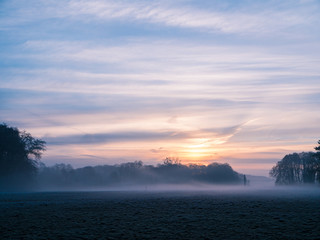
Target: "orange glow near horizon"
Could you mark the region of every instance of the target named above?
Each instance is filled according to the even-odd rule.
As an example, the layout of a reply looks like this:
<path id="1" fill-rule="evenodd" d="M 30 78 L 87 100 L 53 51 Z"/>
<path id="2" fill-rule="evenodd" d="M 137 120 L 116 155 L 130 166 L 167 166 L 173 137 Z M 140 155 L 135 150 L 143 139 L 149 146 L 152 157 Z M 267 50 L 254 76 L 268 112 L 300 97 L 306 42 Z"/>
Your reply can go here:
<path id="1" fill-rule="evenodd" d="M 242 170 L 265 169 L 266 173 L 277 161 L 281 160 L 284 155 L 293 152 L 313 150 L 313 145 L 307 145 L 293 144 L 289 146 L 280 143 L 276 144 L 267 144 L 263 146 L 251 143 L 240 143 L 229 141 L 218 144 L 214 139 L 206 138 L 199 138 L 187 138 L 179 141 L 179 145 L 173 141 L 150 141 L 126 142 L 88 145 L 84 144 L 78 144 L 63 146 L 48 146 L 48 151 L 44 154 L 43 161 L 48 163 L 60 161 L 70 163 L 77 167 L 87 165 L 93 165 L 116 164 L 138 160 L 142 160 L 146 164 L 151 164 L 155 165 L 162 162 L 166 157 L 179 159 L 182 164 L 198 164 L 207 165 L 213 162 L 224 163 L 229 163 L 233 168 Z M 73 159 L 78 159 L 75 165 Z"/>

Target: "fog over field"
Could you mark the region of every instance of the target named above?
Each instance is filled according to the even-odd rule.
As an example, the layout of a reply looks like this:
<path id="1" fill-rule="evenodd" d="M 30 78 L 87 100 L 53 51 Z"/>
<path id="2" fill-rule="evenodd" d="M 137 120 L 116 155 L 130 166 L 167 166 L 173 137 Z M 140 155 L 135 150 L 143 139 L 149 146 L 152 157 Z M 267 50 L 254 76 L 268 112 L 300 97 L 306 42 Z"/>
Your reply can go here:
<path id="1" fill-rule="evenodd" d="M 73 168 L 72 166 L 64 164 L 58 164 L 51 167 L 46 167 L 43 163 L 39 168 L 36 176 L 32 185 L 35 190 L 85 190 L 83 189 L 91 190 L 95 189 L 106 190 L 110 189 L 113 190 L 117 189 L 128 190 L 180 190 L 206 190 L 214 188 L 219 188 L 235 186 L 255 187 L 259 186 L 262 187 L 273 186 L 274 182 L 271 178 L 246 175 L 235 172 L 230 165 L 224 164 L 212 163 L 207 166 L 194 164 L 184 165 L 167 158 L 163 163 L 156 166 L 150 165 L 145 165 L 140 161 L 131 162 L 114 165 L 88 166 L 83 168 Z"/>

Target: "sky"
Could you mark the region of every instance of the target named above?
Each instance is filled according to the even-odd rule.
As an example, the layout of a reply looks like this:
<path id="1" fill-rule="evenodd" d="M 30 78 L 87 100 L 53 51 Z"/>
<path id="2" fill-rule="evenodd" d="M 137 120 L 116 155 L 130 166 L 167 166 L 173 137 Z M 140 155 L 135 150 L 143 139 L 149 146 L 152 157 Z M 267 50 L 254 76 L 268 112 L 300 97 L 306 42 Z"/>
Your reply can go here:
<path id="1" fill-rule="evenodd" d="M 228 163 L 237 171 L 242 173 L 267 176 L 270 169 L 287 154 L 295 152 L 312 151 L 320 137 L 320 1 L 304 0 L 265 1 L 247 0 L 240 1 L 226 0 L 127 1 L 41 0 L 0 0 L 0 121 L 26 131 L 47 142 L 47 149 L 41 161 L 49 166 L 62 162 L 78 167 L 89 165 L 114 164 L 138 160 L 155 165 L 162 162 L 167 157 L 178 159 L 184 164 L 192 163 L 209 164 L 213 162 Z"/>

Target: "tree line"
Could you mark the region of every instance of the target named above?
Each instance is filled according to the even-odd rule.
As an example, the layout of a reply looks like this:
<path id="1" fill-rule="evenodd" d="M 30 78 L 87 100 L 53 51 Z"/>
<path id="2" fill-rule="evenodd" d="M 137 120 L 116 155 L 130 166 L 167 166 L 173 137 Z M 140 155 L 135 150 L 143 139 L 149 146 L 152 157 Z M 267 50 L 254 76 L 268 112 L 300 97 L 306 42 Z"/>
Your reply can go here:
<path id="1" fill-rule="evenodd" d="M 140 161 L 130 162 L 116 165 L 90 166 L 74 169 L 71 165 L 61 164 L 57 164 L 49 168 L 39 161 L 43 153 L 46 149 L 46 144 L 43 140 L 34 138 L 28 133 L 2 123 L 0 126 L 0 190 L 21 189 L 36 186 L 47 187 L 45 186 L 58 187 L 67 186 L 71 187 L 98 186 L 134 185 L 139 184 L 172 184 L 193 183 L 197 182 L 204 183 L 222 183 L 239 184 L 245 181 L 245 176 L 234 171 L 229 164 L 224 164 L 214 163 L 207 165 L 199 165 L 195 164 L 183 165 L 179 160 L 175 159 L 166 158 L 163 163 L 156 166 L 150 165 L 145 165 Z M 309 184 L 320 183 L 320 140 L 315 148 L 316 152 L 307 152 L 288 154 L 270 170 L 270 176 L 275 178 L 275 183 L 280 185 L 303 184 Z"/>
<path id="2" fill-rule="evenodd" d="M 230 165 L 226 164 L 212 163 L 207 166 L 194 164 L 184 165 L 177 159 L 166 158 L 163 163 L 156 166 L 150 165 L 145 165 L 140 161 L 130 162 L 116 165 L 90 166 L 74 169 L 71 165 L 61 164 L 57 164 L 49 168 L 39 161 L 43 152 L 46 150 L 45 141 L 31 137 L 31 134 L 24 131 L 20 131 L 16 128 L 7 126 L 6 124 L 0 124 L 0 190 L 20 189 L 27 188 L 31 186 L 38 186 L 43 188 L 50 187 L 79 187 L 133 185 L 142 184 L 181 184 L 197 182 L 208 183 L 225 183 L 234 184 L 242 182 L 243 176 L 234 171 Z"/>
<path id="3" fill-rule="evenodd" d="M 51 167 L 40 166 L 37 177 L 40 188 L 50 187 L 54 188 L 67 187 L 94 187 L 141 186 L 147 186 L 159 184 L 188 184 L 193 183 L 222 184 L 238 184 L 242 183 L 240 175 L 232 169 L 230 165 L 226 164 L 213 163 L 206 166 L 193 164 L 187 165 L 171 163 L 173 164 L 162 163 L 156 166 L 150 165 L 144 165 L 142 161 L 131 162 L 114 165 L 89 166 L 75 169 L 70 165 L 62 164 L 57 164 Z"/>
<path id="4" fill-rule="evenodd" d="M 288 154 L 271 169 L 269 173 L 271 177 L 275 178 L 275 183 L 279 185 L 309 184 L 320 183 L 320 139 L 318 142 L 318 146 L 315 147 L 316 152 L 308 152 L 296 153 Z"/>

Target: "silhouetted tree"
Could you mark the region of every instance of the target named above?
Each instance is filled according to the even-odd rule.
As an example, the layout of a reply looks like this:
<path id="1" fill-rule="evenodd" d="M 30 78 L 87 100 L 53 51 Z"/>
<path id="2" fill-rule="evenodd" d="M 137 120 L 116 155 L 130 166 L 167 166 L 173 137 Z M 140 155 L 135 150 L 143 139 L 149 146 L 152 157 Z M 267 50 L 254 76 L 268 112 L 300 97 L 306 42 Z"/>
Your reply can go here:
<path id="1" fill-rule="evenodd" d="M 276 178 L 276 184 L 284 184 L 286 185 L 300 183 L 302 182 L 302 172 L 300 166 L 301 159 L 297 153 L 292 153 L 294 154 L 289 154 L 285 156 L 282 160 L 277 163 L 277 165 L 272 168 L 270 172 L 270 176 Z"/>
<path id="2" fill-rule="evenodd" d="M 319 161 L 313 152 L 301 153 L 295 153 L 287 155 L 273 167 L 269 173 L 271 177 L 273 177 L 276 179 L 275 184 L 285 185 L 298 184 L 305 183 L 312 184 L 316 181 L 320 181 L 317 178 L 319 170 Z"/>
<path id="3" fill-rule="evenodd" d="M 318 144 L 319 146 L 315 147 L 315 151 L 316 150 L 318 154 L 320 154 L 320 141 L 319 139 Z"/>
<path id="4" fill-rule="evenodd" d="M 315 157 L 317 162 L 316 173 L 316 179 L 320 184 L 320 139 L 318 142 L 318 146 L 315 147 L 315 149 L 317 152 L 315 153 Z"/>
<path id="5" fill-rule="evenodd" d="M 42 152 L 45 150 L 45 142 L 39 139 L 36 139 L 31 136 L 31 134 L 24 131 L 20 131 L 16 128 L 10 127 L 3 123 L 4 124 L 0 124 L 0 189 L 9 189 L 12 187 L 16 188 L 24 185 L 28 183 L 36 172 L 37 166 L 36 167 L 37 162 L 41 157 Z"/>
<path id="6" fill-rule="evenodd" d="M 180 160 L 177 158 L 172 158 L 166 157 L 163 163 L 165 165 L 181 165 L 181 160 Z"/>
<path id="7" fill-rule="evenodd" d="M 302 175 L 303 183 L 314 183 L 316 179 L 315 180 L 317 168 L 317 161 L 313 152 L 303 153 L 305 152 L 301 153 L 300 152 L 299 156 L 301 160 L 302 168 Z"/>

